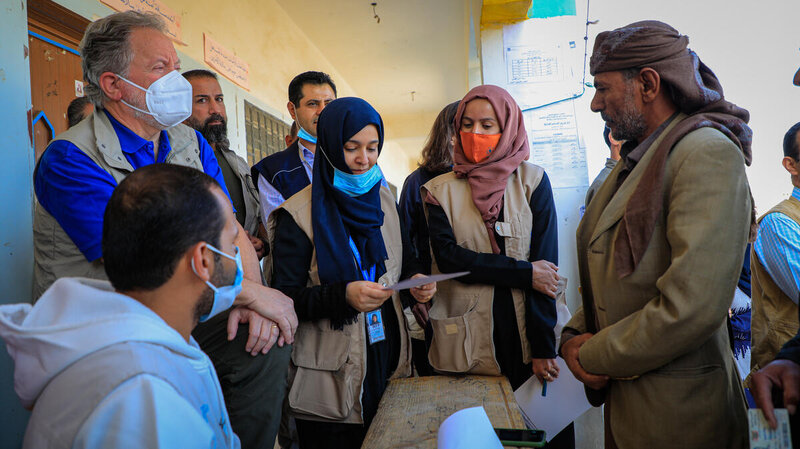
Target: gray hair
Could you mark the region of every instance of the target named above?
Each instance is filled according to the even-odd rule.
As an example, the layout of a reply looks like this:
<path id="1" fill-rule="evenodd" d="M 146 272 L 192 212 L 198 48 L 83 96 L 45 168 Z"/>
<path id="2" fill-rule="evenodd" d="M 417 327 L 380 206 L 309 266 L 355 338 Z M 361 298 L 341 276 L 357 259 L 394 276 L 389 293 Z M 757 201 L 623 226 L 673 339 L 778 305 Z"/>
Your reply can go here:
<path id="1" fill-rule="evenodd" d="M 90 24 L 87 28 L 79 47 L 82 60 L 82 66 L 86 83 L 85 90 L 86 95 L 96 107 L 101 108 L 106 97 L 99 85 L 99 77 L 106 72 L 113 72 L 127 77 L 130 64 L 134 56 L 129 41 L 130 35 L 133 30 L 139 28 L 149 28 L 158 30 L 165 34 L 166 27 L 162 19 L 154 14 L 146 14 L 133 11 L 127 11 L 109 15 Z"/>

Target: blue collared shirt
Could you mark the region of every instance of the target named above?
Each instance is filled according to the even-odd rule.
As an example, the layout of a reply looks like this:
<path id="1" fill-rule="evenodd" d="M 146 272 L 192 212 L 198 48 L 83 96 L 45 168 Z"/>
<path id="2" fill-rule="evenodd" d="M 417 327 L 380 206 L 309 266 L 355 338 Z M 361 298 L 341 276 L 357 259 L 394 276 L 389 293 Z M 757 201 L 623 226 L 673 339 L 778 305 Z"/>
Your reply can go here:
<path id="1" fill-rule="evenodd" d="M 800 285 L 800 225 L 782 213 L 775 212 L 767 215 L 761 220 L 758 230 L 758 234 L 753 248 L 759 260 L 778 287 L 797 304 L 798 298 L 798 285 Z M 800 188 L 795 187 L 791 196 L 800 201 Z"/>
<path id="2" fill-rule="evenodd" d="M 104 211 L 117 183 L 111 175 L 100 167 L 75 145 L 65 140 L 56 140 L 50 144 L 42 156 L 34 180 L 35 193 L 41 206 L 52 215 L 88 260 L 93 261 L 102 256 L 101 243 Z M 151 164 L 164 162 L 171 149 L 167 133 L 161 130 L 157 160 L 153 150 L 153 143 L 137 135 L 120 123 L 109 113 L 105 112 L 115 131 L 124 155 L 134 169 Z M 225 193 L 229 196 L 222 174 L 212 149 L 201 134 L 197 133 L 201 160 L 205 173 L 213 177 L 220 185 Z"/>

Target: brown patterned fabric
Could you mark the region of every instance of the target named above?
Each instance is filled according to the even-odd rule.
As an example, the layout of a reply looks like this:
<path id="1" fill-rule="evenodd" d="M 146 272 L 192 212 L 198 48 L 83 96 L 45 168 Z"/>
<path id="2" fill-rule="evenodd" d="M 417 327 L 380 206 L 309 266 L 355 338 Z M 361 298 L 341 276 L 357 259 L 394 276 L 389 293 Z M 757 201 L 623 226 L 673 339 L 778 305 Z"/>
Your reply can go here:
<path id="1" fill-rule="evenodd" d="M 750 112 L 725 100 L 722 88 L 716 76 L 699 58 L 697 54 L 687 48 L 688 38 L 667 24 L 656 21 L 643 21 L 598 34 L 590 62 L 590 71 L 592 75 L 603 72 L 649 67 L 657 72 L 679 110 L 690 116 L 673 128 L 658 147 L 647 150 L 656 152 L 642 179 L 626 206 L 616 243 L 615 259 L 618 277 L 623 278 L 635 270 L 648 245 L 655 226 L 656 219 L 662 211 L 663 202 L 650 200 L 662 196 L 664 168 L 669 153 L 675 144 L 692 131 L 705 127 L 711 127 L 721 132 L 741 149 L 747 166 L 751 163 L 752 130 L 747 126 Z M 755 213 L 753 208 L 751 223 L 755 223 Z M 647 139 L 639 145 L 648 145 L 651 140 Z"/>

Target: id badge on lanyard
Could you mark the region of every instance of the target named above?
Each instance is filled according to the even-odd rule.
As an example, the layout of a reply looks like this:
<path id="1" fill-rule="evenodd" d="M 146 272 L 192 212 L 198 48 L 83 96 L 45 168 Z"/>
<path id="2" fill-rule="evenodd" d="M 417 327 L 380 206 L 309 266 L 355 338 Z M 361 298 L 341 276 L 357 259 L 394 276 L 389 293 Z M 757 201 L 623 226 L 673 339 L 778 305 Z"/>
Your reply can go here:
<path id="1" fill-rule="evenodd" d="M 367 327 L 369 344 L 373 344 L 382 341 L 386 339 L 385 330 L 383 324 L 382 316 L 380 308 L 373 311 L 367 312 L 365 315 L 367 323 Z M 362 268 L 360 254 L 352 238 L 349 238 L 349 244 L 358 268 L 361 273 L 364 280 L 375 282 L 376 270 L 375 264 L 367 271 Z"/>

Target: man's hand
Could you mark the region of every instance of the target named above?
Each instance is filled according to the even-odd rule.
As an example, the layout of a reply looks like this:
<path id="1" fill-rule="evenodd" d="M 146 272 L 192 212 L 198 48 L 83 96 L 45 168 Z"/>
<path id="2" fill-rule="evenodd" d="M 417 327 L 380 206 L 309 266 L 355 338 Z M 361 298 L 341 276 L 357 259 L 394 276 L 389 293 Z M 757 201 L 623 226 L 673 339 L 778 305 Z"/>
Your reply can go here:
<path id="1" fill-rule="evenodd" d="M 366 312 L 374 310 L 380 307 L 386 300 L 392 296 L 394 290 L 387 290 L 381 285 L 377 283 L 368 281 L 355 281 L 347 284 L 346 289 L 346 300 L 349 305 L 360 312 Z"/>
<path id="2" fill-rule="evenodd" d="M 252 244 L 257 256 L 260 261 L 265 255 L 265 247 L 263 241 L 259 238 L 252 235 L 247 231 L 245 231 L 247 237 Z"/>
<path id="3" fill-rule="evenodd" d="M 538 378 L 540 382 L 550 382 L 557 378 L 560 370 L 556 361 L 556 359 L 540 359 L 534 358 L 532 361 L 532 370 L 534 375 Z"/>
<path id="4" fill-rule="evenodd" d="M 279 337 L 280 331 L 277 325 L 272 321 L 263 317 L 254 311 L 245 307 L 240 306 L 231 310 L 227 324 L 228 340 L 231 341 L 235 338 L 240 323 L 249 323 L 249 337 L 245 346 L 245 350 L 255 356 L 260 352 L 265 355 L 277 341 L 280 347 L 284 346 L 284 341 L 283 337 Z"/>
<path id="5" fill-rule="evenodd" d="M 285 342 L 290 344 L 294 342 L 294 334 L 298 325 L 298 320 L 294 308 L 293 300 L 278 290 L 267 287 L 246 278 L 243 282 L 243 290 L 237 298 L 236 306 L 244 306 L 254 311 L 263 317 L 273 321 L 280 329 L 281 336 Z"/>
<path id="6" fill-rule="evenodd" d="M 540 260 L 532 263 L 532 288 L 555 299 L 558 286 L 559 277 L 557 273 L 558 267 L 554 264 L 545 260 Z"/>
<path id="7" fill-rule="evenodd" d="M 597 390 L 604 388 L 609 383 L 609 377 L 605 375 L 600 375 L 592 374 L 584 370 L 580 363 L 578 355 L 581 345 L 594 335 L 590 333 L 585 333 L 572 338 L 562 345 L 561 352 L 568 367 L 576 378 L 590 388 Z"/>
<path id="8" fill-rule="evenodd" d="M 425 303 L 418 303 L 411 306 L 411 311 L 414 316 L 416 321 L 423 329 L 426 328 L 429 318 L 429 311 L 431 307 L 430 301 Z"/>
<path id="9" fill-rule="evenodd" d="M 410 290 L 411 295 L 414 297 L 417 302 L 424 303 L 430 301 L 435 294 L 437 290 L 435 281 L 434 283 L 425 284 L 421 286 L 412 288 Z M 411 277 L 411 279 L 425 277 L 425 275 L 418 273 Z"/>
<path id="10" fill-rule="evenodd" d="M 800 365 L 790 360 L 775 360 L 752 375 L 752 392 L 757 408 L 761 408 L 772 430 L 777 428 L 777 421 L 774 414 L 774 405 L 772 401 L 772 387 L 782 388 L 784 405 L 790 415 L 794 415 L 800 396 Z"/>

